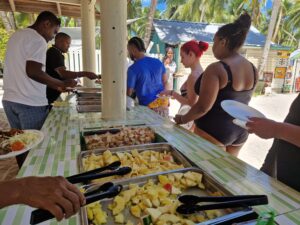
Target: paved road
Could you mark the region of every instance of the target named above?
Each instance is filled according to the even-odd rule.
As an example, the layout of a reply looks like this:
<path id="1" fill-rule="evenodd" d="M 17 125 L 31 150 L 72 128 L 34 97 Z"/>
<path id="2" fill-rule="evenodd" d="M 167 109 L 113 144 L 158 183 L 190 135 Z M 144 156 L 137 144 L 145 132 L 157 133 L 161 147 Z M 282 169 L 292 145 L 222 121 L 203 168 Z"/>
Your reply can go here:
<path id="1" fill-rule="evenodd" d="M 283 121 L 288 112 L 290 105 L 297 95 L 298 94 L 272 94 L 268 96 L 261 96 L 253 97 L 249 105 L 260 111 L 264 114 L 269 118 L 278 121 Z M 270 147 L 272 143 L 272 139 L 268 140 L 262 139 L 256 136 L 257 135 L 250 134 L 247 141 L 241 150 L 240 155 L 239 153 L 239 158 L 256 168 L 260 168 Z M 173 116 L 178 112 L 179 104 L 177 101 L 171 100 L 170 115 Z"/>

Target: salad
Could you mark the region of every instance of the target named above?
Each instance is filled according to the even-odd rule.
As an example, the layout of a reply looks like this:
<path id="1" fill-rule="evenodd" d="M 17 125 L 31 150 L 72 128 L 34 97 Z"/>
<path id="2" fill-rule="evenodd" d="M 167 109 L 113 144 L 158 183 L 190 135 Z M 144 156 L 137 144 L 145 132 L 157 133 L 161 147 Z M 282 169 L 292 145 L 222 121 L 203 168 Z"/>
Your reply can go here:
<path id="1" fill-rule="evenodd" d="M 27 131 L 18 130 L 15 132 L 4 132 L 0 133 L 1 137 L 0 138 L 0 155 L 6 154 L 13 151 L 20 151 L 27 147 L 31 146 L 34 143 L 38 140 L 39 136 L 38 134 L 33 132 Z"/>

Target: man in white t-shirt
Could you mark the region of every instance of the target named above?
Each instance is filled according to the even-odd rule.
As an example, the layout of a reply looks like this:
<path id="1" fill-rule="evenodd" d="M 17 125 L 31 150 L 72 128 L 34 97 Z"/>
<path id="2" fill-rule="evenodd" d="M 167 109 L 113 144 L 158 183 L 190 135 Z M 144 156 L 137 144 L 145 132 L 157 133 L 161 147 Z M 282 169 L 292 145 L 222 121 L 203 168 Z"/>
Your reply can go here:
<path id="1" fill-rule="evenodd" d="M 8 42 L 7 47 L 4 68 L 4 89 L 3 104 L 5 112 L 11 127 L 21 129 L 41 129 L 48 113 L 48 103 L 46 95 L 46 86 L 62 91 L 69 87 L 73 87 L 77 84 L 75 80 L 65 80 L 63 81 L 55 79 L 48 75 L 45 71 L 47 44 L 54 36 L 58 32 L 60 25 L 60 20 L 51 12 L 45 11 L 40 13 L 33 25 L 27 28 L 18 31 L 13 34 Z"/>

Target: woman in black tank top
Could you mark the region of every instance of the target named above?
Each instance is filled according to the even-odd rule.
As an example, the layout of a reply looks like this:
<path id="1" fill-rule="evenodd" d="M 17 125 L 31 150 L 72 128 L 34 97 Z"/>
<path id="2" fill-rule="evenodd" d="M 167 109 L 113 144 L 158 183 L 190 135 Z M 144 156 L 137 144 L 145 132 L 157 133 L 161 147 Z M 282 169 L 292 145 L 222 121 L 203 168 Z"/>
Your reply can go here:
<path id="1" fill-rule="evenodd" d="M 239 150 L 245 142 L 248 136 L 248 131 L 232 123 L 234 118 L 227 114 L 221 107 L 220 103 L 224 100 L 235 100 L 243 103 L 248 104 L 251 98 L 256 82 L 257 73 L 255 67 L 246 59 L 237 52 L 243 44 L 251 24 L 251 18 L 247 13 L 243 13 L 234 23 L 226 24 L 219 29 L 214 38 L 214 43 L 212 49 L 215 57 L 221 61 L 213 63 L 207 67 L 202 76 L 200 76 L 195 84 L 195 91 L 199 96 L 197 103 L 191 109 L 188 113 L 182 116 L 176 115 L 175 120 L 178 124 L 185 123 L 194 120 L 196 127 L 194 132 L 204 138 L 221 147 L 228 152 L 236 156 L 238 155 Z"/>

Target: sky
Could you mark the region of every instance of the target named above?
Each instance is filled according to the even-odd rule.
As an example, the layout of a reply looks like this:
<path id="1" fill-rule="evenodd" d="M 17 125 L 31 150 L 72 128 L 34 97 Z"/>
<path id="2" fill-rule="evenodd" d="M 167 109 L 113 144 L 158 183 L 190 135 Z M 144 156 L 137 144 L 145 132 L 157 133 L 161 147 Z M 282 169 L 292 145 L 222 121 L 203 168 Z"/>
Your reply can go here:
<path id="1" fill-rule="evenodd" d="M 158 3 L 157 9 L 161 11 L 163 11 L 165 9 L 166 5 L 164 3 L 160 3 L 159 5 Z M 145 7 L 150 6 L 150 4 L 151 0 L 142 0 L 142 5 Z M 267 0 L 266 9 L 268 9 L 272 7 L 272 0 Z"/>

